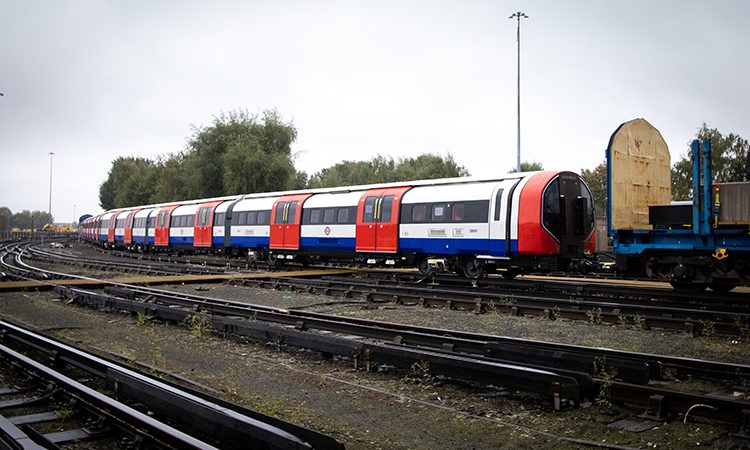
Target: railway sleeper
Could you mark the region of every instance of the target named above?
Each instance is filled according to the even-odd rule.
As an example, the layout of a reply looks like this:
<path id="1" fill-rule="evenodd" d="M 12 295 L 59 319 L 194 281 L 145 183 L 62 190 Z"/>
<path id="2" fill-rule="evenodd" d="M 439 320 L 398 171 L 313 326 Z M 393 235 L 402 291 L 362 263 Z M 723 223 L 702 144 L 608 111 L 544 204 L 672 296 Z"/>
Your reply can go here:
<path id="1" fill-rule="evenodd" d="M 356 355 L 357 364 L 389 364 L 408 369 L 417 361 L 429 361 L 430 373 L 485 384 L 501 385 L 518 390 L 535 393 L 551 398 L 556 407 L 560 408 L 567 403 L 574 407 L 587 397 L 593 385 L 586 374 L 568 371 L 565 375 L 548 370 L 520 365 L 470 357 L 465 355 L 447 354 L 429 350 L 405 347 L 386 343 L 366 342 L 357 338 L 327 335 L 297 329 L 293 326 L 286 327 L 258 321 L 218 316 L 206 316 L 211 322 L 213 330 L 267 342 L 280 347 L 286 345 L 346 356 Z M 146 306 L 138 301 L 92 293 L 76 297 L 76 302 L 88 306 L 140 313 L 146 313 Z M 159 319 L 182 324 L 193 312 L 186 309 L 153 304 L 148 307 Z M 588 386 L 581 387 L 582 379 Z"/>

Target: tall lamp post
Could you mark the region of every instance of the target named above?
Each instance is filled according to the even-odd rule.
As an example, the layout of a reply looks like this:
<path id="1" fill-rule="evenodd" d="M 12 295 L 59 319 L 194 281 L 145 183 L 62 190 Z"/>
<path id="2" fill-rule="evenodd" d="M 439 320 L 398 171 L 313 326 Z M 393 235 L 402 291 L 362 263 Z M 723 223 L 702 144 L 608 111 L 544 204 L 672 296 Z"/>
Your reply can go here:
<path id="1" fill-rule="evenodd" d="M 51 218 L 51 213 L 52 193 L 52 163 L 54 152 L 49 152 L 50 158 L 50 170 L 49 191 L 49 207 L 48 212 Z"/>
<path id="2" fill-rule="evenodd" d="M 517 11 L 508 18 L 517 20 L 517 167 L 516 165 L 517 172 L 521 172 L 521 160 L 520 153 L 521 149 L 520 124 L 520 22 L 521 18 L 529 18 L 524 12 Z"/>

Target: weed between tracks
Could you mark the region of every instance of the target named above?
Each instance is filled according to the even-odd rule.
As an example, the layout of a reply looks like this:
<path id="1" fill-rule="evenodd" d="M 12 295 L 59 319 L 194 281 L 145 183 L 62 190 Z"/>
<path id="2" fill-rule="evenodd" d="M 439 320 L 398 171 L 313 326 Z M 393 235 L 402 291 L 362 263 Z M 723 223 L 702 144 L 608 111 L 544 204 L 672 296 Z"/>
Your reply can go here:
<path id="1" fill-rule="evenodd" d="M 191 332 L 193 336 L 199 338 L 210 335 L 213 330 L 210 319 L 208 317 L 195 314 L 186 317 L 185 322 L 188 328 Z"/>

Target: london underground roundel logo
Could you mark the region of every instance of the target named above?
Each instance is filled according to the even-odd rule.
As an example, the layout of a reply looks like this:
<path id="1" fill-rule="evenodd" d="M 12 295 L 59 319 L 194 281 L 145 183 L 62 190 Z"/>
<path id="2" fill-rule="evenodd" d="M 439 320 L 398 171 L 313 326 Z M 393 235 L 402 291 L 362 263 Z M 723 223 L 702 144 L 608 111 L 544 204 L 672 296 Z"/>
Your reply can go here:
<path id="1" fill-rule="evenodd" d="M 331 230 L 329 226 L 326 226 L 324 230 L 324 234 L 327 236 L 330 235 L 331 231 Z"/>

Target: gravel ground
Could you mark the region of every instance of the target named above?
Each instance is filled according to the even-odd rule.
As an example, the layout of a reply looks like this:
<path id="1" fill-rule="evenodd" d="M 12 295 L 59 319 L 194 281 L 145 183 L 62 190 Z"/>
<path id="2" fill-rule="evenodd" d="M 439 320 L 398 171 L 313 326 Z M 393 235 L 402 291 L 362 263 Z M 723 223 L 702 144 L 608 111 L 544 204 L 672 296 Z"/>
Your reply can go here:
<path id="1" fill-rule="evenodd" d="M 638 434 L 609 428 L 605 425 L 621 418 L 631 418 L 640 412 L 601 405 L 555 412 L 539 398 L 487 388 L 412 376 L 354 371 L 349 361 L 327 360 L 312 352 L 291 349 L 281 352 L 258 343 L 245 343 L 209 336 L 196 336 L 184 327 L 155 323 L 142 324 L 132 317 L 69 306 L 49 293 L 24 293 L 0 294 L 0 316 L 25 322 L 96 352 L 120 355 L 133 364 L 144 363 L 186 377 L 231 401 L 334 436 L 351 449 L 393 449 L 578 448 L 587 446 L 573 439 L 643 448 L 669 448 L 716 447 L 732 430 L 724 425 L 710 424 L 698 419 L 687 424 L 669 423 Z M 666 350 L 676 337 L 680 348 L 718 355 L 726 348 L 748 355 L 746 341 L 731 344 L 715 337 L 691 338 L 648 331 L 622 329 L 627 338 L 614 338 L 613 327 L 561 321 L 552 322 L 539 319 L 387 305 L 379 305 L 375 310 L 365 305 L 320 305 L 310 309 L 362 317 L 571 342 L 582 342 L 628 349 L 659 345 Z M 175 290 L 275 306 L 296 307 L 332 302 L 326 297 L 216 284 L 174 286 Z M 637 344 L 644 339 L 651 344 Z"/>
<path id="2" fill-rule="evenodd" d="M 726 438 L 736 429 L 692 417 L 688 423 L 669 422 L 638 434 L 610 428 L 606 425 L 622 418 L 635 418 L 641 411 L 600 404 L 555 413 L 543 399 L 517 392 L 421 377 L 411 374 L 355 371 L 348 360 L 328 360 L 313 352 L 291 349 L 280 351 L 266 345 L 191 333 L 188 327 L 139 321 L 134 317 L 91 310 L 68 305 L 49 292 L 0 293 L 0 317 L 25 322 L 88 349 L 110 356 L 117 355 L 132 365 L 145 364 L 193 381 L 194 386 L 233 402 L 331 435 L 351 449 L 406 449 L 579 448 L 616 445 L 639 448 L 728 448 Z M 712 336 L 693 337 L 672 332 L 562 320 L 549 321 L 538 317 L 515 317 L 493 313 L 478 315 L 471 312 L 384 304 L 370 304 L 353 300 L 219 284 L 166 286 L 161 288 L 219 298 L 273 306 L 441 328 L 652 353 L 746 363 L 750 362 L 750 343 L 746 337 L 728 338 Z M 705 392 L 721 387 L 715 384 L 683 379 L 671 388 Z M 76 246 L 75 251 L 98 253 L 91 248 Z M 59 266 L 62 272 L 72 268 Z"/>

